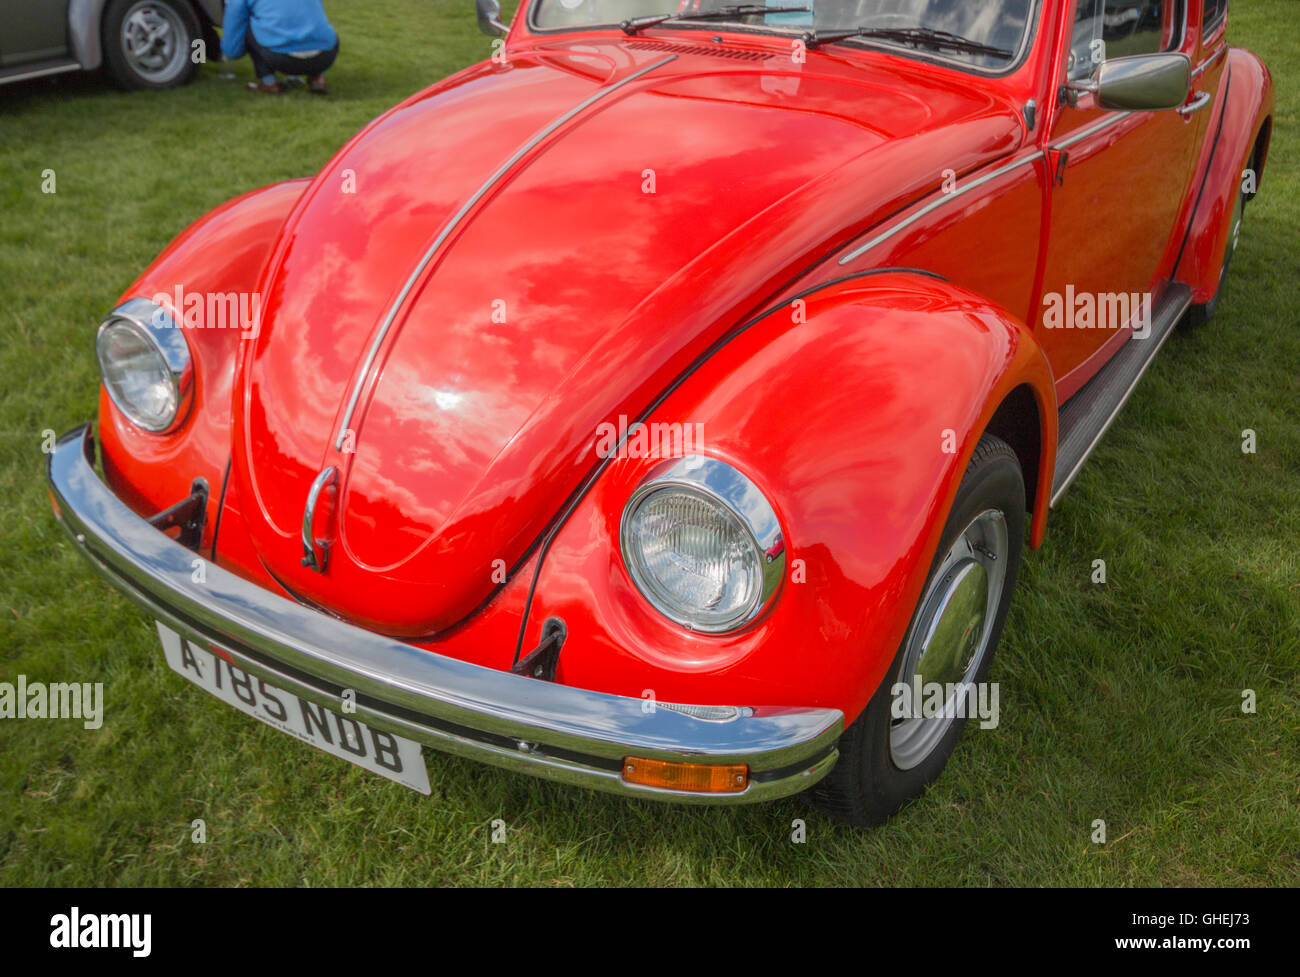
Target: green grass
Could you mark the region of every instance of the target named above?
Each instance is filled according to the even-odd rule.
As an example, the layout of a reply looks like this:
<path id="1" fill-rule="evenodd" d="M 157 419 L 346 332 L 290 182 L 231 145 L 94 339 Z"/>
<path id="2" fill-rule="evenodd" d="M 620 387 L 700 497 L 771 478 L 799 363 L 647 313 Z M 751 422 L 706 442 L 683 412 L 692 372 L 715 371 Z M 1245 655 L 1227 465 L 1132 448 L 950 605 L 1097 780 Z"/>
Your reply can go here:
<path id="1" fill-rule="evenodd" d="M 388 0 L 379 18 L 373 5 L 332 0 L 329 10 L 344 40 L 331 98 L 248 96 L 249 63 L 207 65 L 197 83 L 180 91 L 123 96 L 95 78 L 70 77 L 0 91 L 0 680 L 105 682 L 106 724 L 95 734 L 70 721 L 0 720 L 0 883 L 11 885 L 697 884 L 1300 885 L 1300 422 L 1297 418 L 1300 149 L 1300 20 L 1293 0 L 1236 0 L 1231 38 L 1266 57 L 1279 89 L 1271 158 L 1215 322 L 1172 339 L 1052 519 L 1045 548 L 1028 556 L 992 678 L 1001 684 L 1002 727 L 969 732 L 937 786 L 882 830 L 856 833 L 810 811 L 798 800 L 729 811 L 638 804 L 429 753 L 433 796 L 426 799 L 303 746 L 202 694 L 166 669 L 152 624 L 93 575 L 53 522 L 42 480 L 41 431 L 64 431 L 96 411 L 93 327 L 114 298 L 178 230 L 224 199 L 271 181 L 313 173 L 354 130 L 405 95 L 489 53 L 467 0 Z M 807 844 L 790 843 L 792 819 L 807 819 Z M 1107 560 L 1108 584 L 1090 583 L 1092 560 Z M 42 170 L 56 170 L 58 194 L 40 193 Z M 1091 823 L 1106 820 L 1109 843 L 1090 844 Z M 1241 691 L 1257 691 L 1258 713 L 1242 715 Z M 192 819 L 206 820 L 208 843 L 190 842 Z M 1244 428 L 1257 431 L 1257 454 L 1239 450 Z M 492 844 L 490 822 L 506 821 L 507 843 Z"/>

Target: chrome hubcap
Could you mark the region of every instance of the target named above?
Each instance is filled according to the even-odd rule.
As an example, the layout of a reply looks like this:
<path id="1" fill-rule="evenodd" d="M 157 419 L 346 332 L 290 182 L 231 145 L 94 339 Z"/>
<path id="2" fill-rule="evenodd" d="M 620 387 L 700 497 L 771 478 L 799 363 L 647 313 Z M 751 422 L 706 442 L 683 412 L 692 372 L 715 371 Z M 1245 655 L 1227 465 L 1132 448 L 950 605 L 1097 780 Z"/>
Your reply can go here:
<path id="1" fill-rule="evenodd" d="M 909 714 L 900 717 L 895 710 L 890 729 L 890 751 L 895 766 L 908 770 L 924 761 L 952 727 L 961 686 L 974 681 L 988 652 L 989 636 L 1003 594 L 1010 541 L 1005 518 L 1000 510 L 988 509 L 976 516 L 946 552 L 920 604 L 921 610 L 908 638 L 895 684 L 919 690 L 915 697 L 908 695 Z M 927 692 L 941 686 L 944 707 L 938 716 L 916 715 L 915 699 L 937 701 Z"/>
<path id="2" fill-rule="evenodd" d="M 121 30 L 121 46 L 127 60 L 136 72 L 150 81 L 161 82 L 169 80 L 180 71 L 188 54 L 184 44 L 186 32 L 176 12 L 166 4 L 145 1 L 133 5 L 123 20 Z"/>

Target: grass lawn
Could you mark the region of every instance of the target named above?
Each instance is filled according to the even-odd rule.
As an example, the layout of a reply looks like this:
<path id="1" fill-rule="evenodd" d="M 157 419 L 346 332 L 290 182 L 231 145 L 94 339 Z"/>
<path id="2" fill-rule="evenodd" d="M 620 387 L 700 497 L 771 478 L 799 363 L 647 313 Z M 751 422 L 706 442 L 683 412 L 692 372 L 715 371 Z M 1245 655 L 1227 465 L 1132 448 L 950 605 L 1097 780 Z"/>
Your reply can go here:
<path id="1" fill-rule="evenodd" d="M 798 799 L 736 810 L 690 809 L 631 802 L 428 753 L 434 795 L 427 799 L 304 746 L 206 696 L 166 668 L 152 623 L 95 577 L 52 519 L 43 482 L 42 431 L 63 432 L 95 414 L 97 383 L 93 328 L 122 289 L 187 224 L 222 201 L 261 184 L 314 173 L 355 130 L 401 98 L 490 53 L 467 0 L 329 0 L 344 45 L 328 100 L 296 92 L 277 99 L 246 94 L 249 63 L 206 65 L 196 83 L 179 91 L 122 95 L 97 77 L 67 77 L 0 89 L 0 680 L 104 682 L 107 714 L 98 733 L 72 721 L 0 720 L 0 885 L 208 885 L 509 884 L 556 885 L 1300 885 L 1300 289 L 1300 9 L 1294 0 L 1235 0 L 1230 38 L 1267 59 L 1279 90 L 1272 153 L 1215 321 L 1174 336 L 1051 519 L 1045 548 L 1028 554 L 992 678 L 1001 684 L 1001 728 L 969 731 L 937 786 L 883 829 L 858 833 L 815 814 Z M 807 843 L 791 843 L 793 819 L 807 820 Z M 1090 842 L 1094 819 L 1107 821 L 1107 844 Z M 1106 560 L 1108 583 L 1092 584 L 1093 560 Z M 43 170 L 55 170 L 57 194 L 41 193 Z M 191 842 L 193 819 L 206 821 L 207 843 Z M 1256 431 L 1257 453 L 1242 453 L 1242 431 Z M 1257 693 L 1257 713 L 1242 714 L 1244 689 Z M 492 843 L 492 820 L 506 822 L 506 843 Z"/>

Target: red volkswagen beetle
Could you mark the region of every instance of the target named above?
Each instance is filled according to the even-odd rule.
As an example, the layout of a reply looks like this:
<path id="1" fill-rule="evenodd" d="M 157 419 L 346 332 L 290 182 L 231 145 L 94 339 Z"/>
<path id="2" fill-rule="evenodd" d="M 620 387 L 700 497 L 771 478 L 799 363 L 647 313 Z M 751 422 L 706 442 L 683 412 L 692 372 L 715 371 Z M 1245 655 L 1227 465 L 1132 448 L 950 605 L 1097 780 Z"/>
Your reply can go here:
<path id="1" fill-rule="evenodd" d="M 126 292 L 97 332 L 103 381 L 96 453 L 89 426 L 67 434 L 47 462 L 55 513 L 92 564 L 155 619 L 169 665 L 227 702 L 318 747 L 428 793 L 423 746 L 633 797 L 736 804 L 807 791 L 828 812 L 860 825 L 885 819 L 938 775 L 968 720 L 989 721 L 988 677 L 1026 541 L 1041 544 L 1050 511 L 1177 322 L 1210 317 L 1266 158 L 1274 102 L 1270 75 L 1258 58 L 1225 42 L 1225 0 L 784 0 L 773 6 L 671 0 L 530 0 L 491 57 L 404 101 L 356 135 L 317 176 L 256 190 L 217 209 L 182 234 Z M 492 0 L 482 2 L 480 22 L 498 28 Z"/>

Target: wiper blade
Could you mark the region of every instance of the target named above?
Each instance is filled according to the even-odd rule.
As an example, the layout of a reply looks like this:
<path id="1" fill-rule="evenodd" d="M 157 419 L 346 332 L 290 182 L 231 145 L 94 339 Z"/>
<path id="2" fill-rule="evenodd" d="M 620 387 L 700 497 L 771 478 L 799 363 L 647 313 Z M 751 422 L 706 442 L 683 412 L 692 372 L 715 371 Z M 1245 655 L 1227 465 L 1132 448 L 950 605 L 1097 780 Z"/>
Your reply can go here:
<path id="1" fill-rule="evenodd" d="M 689 13 L 676 13 L 657 15 L 649 15 L 628 19 L 621 22 L 619 26 L 627 35 L 633 35 L 642 29 L 667 22 L 698 20 L 715 20 L 767 13 L 792 12 L 808 12 L 813 9 L 809 6 L 796 7 L 761 4 L 736 4 L 705 12 Z"/>
<path id="2" fill-rule="evenodd" d="M 938 29 L 923 27 L 907 28 L 863 28 L 804 32 L 802 39 L 806 47 L 812 48 L 821 44 L 856 38 L 878 39 L 929 47 L 938 50 L 951 50 L 1007 58 L 1012 57 L 1012 52 Z"/>

